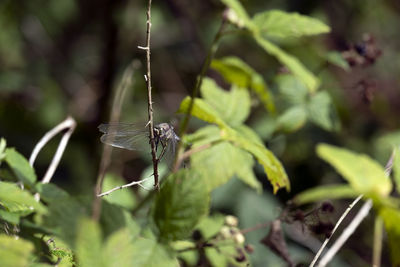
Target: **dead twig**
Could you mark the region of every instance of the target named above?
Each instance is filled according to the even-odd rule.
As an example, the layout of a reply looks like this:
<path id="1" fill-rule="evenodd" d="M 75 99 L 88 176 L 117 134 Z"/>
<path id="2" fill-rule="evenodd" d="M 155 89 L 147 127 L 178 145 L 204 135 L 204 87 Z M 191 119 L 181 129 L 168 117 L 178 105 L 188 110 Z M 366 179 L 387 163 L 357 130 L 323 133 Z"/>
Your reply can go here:
<path id="1" fill-rule="evenodd" d="M 151 52 L 150 48 L 151 40 L 151 8 L 152 0 L 148 0 L 147 13 L 146 11 L 147 16 L 147 20 L 146 25 L 147 23 L 146 38 L 146 43 L 145 47 L 139 47 L 146 51 L 146 70 L 145 80 L 147 85 L 148 99 L 148 124 L 150 140 L 152 159 L 153 164 L 154 180 L 154 187 L 159 191 L 159 183 L 158 164 L 158 160 L 156 152 L 156 148 L 154 132 L 153 106 L 152 95 L 151 72 L 151 58 L 150 56 Z"/>
<path id="2" fill-rule="evenodd" d="M 52 129 L 44 135 L 36 145 L 31 154 L 29 161 L 30 165 L 33 167 L 34 162 L 42 148 L 55 136 L 62 131 L 67 130 L 64 134 L 60 142 L 52 160 L 44 176 L 40 182 L 44 184 L 49 183 L 55 172 L 58 166 L 65 149 L 68 143 L 69 139 L 73 132 L 76 126 L 76 121 L 72 117 L 68 116 L 65 120 Z M 36 192 L 35 198 L 38 202 L 40 199 L 40 194 Z"/>

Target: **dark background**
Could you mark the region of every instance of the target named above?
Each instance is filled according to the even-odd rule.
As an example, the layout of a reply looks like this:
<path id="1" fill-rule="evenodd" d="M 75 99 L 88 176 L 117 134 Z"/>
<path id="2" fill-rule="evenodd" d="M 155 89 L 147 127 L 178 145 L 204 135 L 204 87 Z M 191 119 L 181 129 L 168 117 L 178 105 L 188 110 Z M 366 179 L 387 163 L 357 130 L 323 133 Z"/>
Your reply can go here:
<path id="1" fill-rule="evenodd" d="M 146 89 L 143 77 L 145 53 L 136 46 L 145 44 L 146 1 L 102 0 L 68 0 L 44 1 L 1 0 L 0 5 L 0 135 L 27 157 L 42 135 L 70 114 L 79 122 L 54 178 L 55 182 L 75 194 L 91 193 L 97 173 L 101 149 L 97 127 L 100 123 L 108 121 L 113 89 L 119 84 L 123 71 L 134 60 L 143 65 L 135 72 L 134 82 L 124 101 L 121 120 L 129 122 L 146 121 L 147 115 Z M 325 1 L 307 0 L 277 1 L 249 0 L 241 1 L 251 15 L 269 9 L 295 11 L 321 19 L 332 28 L 331 34 L 305 39 L 295 43 L 283 43 L 283 47 L 295 55 L 322 80 L 322 89 L 327 90 L 333 98 L 341 125 L 334 132 L 328 132 L 308 124 L 297 132 L 289 135 L 277 135 L 265 141 L 281 160 L 289 175 L 292 185 L 292 193 L 279 193 L 279 200 L 285 201 L 296 193 L 317 185 L 341 181 L 330 168 L 315 156 L 314 147 L 318 142 L 327 142 L 369 154 L 383 163 L 389 156 L 380 137 L 394 132 L 399 126 L 399 48 L 400 2 L 392 0 L 381 1 L 347 0 Z M 199 1 L 167 0 L 153 1 L 152 18 L 152 67 L 156 121 L 178 122 L 180 117 L 175 114 L 181 100 L 191 92 L 208 48 L 220 22 L 224 6 L 218 1 L 203 0 Z M 265 54 L 255 43 L 245 36 L 229 36 L 223 38 L 217 56 L 237 55 L 262 74 L 273 89 L 273 78 L 281 67 L 275 59 Z M 352 67 L 348 72 L 334 66 L 327 66 L 316 56 L 321 51 L 345 51 L 357 44 L 362 44 L 364 34 L 370 34 L 382 55 L 370 64 Z M 130 152 L 116 151 L 111 168 L 125 177 L 129 181 L 138 176 L 149 163 Z M 57 146 L 59 138 L 50 143 L 39 156 L 35 166 L 38 176 L 43 176 Z M 248 122 L 252 126 L 259 126 L 266 114 L 255 109 Z M 358 242 L 353 248 L 366 262 L 370 256 L 364 250 L 363 243 Z M 232 210 L 228 205 L 223 209 L 228 212 Z M 218 78 L 211 70 L 208 75 Z M 266 192 L 271 187 L 265 182 Z"/>

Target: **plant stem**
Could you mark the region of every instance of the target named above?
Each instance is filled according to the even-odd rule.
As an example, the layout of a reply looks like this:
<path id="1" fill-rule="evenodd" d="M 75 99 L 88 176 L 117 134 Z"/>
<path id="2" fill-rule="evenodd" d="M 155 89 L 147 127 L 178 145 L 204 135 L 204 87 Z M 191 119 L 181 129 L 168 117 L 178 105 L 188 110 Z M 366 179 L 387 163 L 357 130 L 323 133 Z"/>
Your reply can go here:
<path id="1" fill-rule="evenodd" d="M 373 252 L 373 267 L 380 267 L 381 265 L 381 257 L 382 247 L 383 227 L 383 221 L 378 215 L 375 219 L 374 232 Z"/>
<path id="2" fill-rule="evenodd" d="M 226 22 L 226 18 L 223 18 L 220 26 L 216 34 L 209 50 L 208 51 L 207 56 L 202 66 L 200 73 L 197 78 L 196 83 L 192 91 L 191 97 L 188 109 L 182 122 L 179 131 L 179 136 L 182 138 L 186 132 L 188 127 L 194 105 L 194 101 L 200 90 L 202 83 L 204 77 L 218 48 L 218 44 L 220 39 L 223 35 L 223 30 L 225 26 Z M 175 172 L 179 169 L 178 161 L 182 152 L 182 142 L 179 142 L 173 170 Z"/>
<path id="3" fill-rule="evenodd" d="M 158 165 L 158 161 L 156 153 L 156 148 L 154 134 L 153 106 L 152 97 L 151 73 L 151 60 L 150 56 L 151 52 L 150 50 L 151 32 L 151 8 L 152 0 L 148 0 L 147 13 L 146 11 L 147 17 L 146 44 L 145 48 L 146 52 L 146 74 L 145 78 L 147 86 L 148 98 L 148 124 L 150 140 L 151 150 L 153 165 L 154 183 L 154 187 L 159 191 L 159 182 Z"/>

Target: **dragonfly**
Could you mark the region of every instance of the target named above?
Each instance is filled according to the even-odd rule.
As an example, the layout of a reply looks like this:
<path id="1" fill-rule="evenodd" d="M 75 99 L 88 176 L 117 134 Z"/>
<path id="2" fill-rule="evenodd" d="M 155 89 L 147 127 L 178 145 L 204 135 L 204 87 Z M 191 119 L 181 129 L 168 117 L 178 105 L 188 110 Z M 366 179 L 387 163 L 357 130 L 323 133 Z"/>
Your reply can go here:
<path id="1" fill-rule="evenodd" d="M 100 139 L 103 143 L 119 148 L 130 150 L 150 151 L 150 141 L 148 129 L 142 125 L 131 123 L 120 123 L 102 124 L 98 126 L 99 131 L 103 133 Z M 168 123 L 161 123 L 154 126 L 154 134 L 156 149 L 157 153 L 161 147 L 161 151 L 157 157 L 159 160 L 164 159 L 171 169 L 174 161 L 177 145 L 180 139 L 174 131 L 174 129 L 172 125 Z"/>

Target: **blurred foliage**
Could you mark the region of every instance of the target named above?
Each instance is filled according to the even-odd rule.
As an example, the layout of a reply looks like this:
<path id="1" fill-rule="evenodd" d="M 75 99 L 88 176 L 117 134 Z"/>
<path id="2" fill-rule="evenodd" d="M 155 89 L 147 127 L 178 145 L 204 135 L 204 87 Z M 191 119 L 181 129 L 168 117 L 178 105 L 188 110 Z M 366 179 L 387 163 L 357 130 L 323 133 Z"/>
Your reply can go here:
<path id="1" fill-rule="evenodd" d="M 400 19 L 400 5 L 395 0 L 375 1 L 307 1 L 213 0 L 188 2 L 173 0 L 152 2 L 152 70 L 155 123 L 168 122 L 176 125 L 194 102 L 188 134 L 180 135 L 185 152 L 192 152 L 181 170 L 171 174 L 165 165 L 160 167 L 162 185 L 159 193 L 152 192 L 153 180 L 142 184 L 144 188 L 125 188 L 102 198 L 101 216 L 97 221 L 92 219 L 93 191 L 101 155 L 101 147 L 97 125 L 108 120 L 119 84 L 124 82 L 124 72 L 131 64 L 136 67 L 122 106 L 121 121 L 147 123 L 147 95 L 144 78 L 145 52 L 137 47 L 145 44 L 146 2 L 121 0 L 111 1 L 57 0 L 20 1 L 2 0 L 0 6 L 0 136 L 5 138 L 0 140 L 0 266 L 199 266 L 285 266 L 291 262 L 309 264 L 324 236 L 309 235 L 300 240 L 294 233 L 305 233 L 303 225 L 296 231 L 291 223 L 282 223 L 289 261 L 263 242 L 273 230 L 269 223 L 291 212 L 290 199 L 305 212 L 315 209 L 311 203 L 332 199 L 336 211 L 332 216 L 334 222 L 348 206 L 350 200 L 361 194 L 373 200 L 375 216 L 382 218 L 387 234 L 383 239 L 382 266 L 399 266 L 399 205 L 400 163 L 398 146 L 400 142 L 399 122 L 396 115 L 400 110 L 398 80 L 400 39 L 395 26 Z M 103 191 L 153 174 L 149 152 L 115 149 L 103 185 Z M 32 168 L 27 159 L 39 139 L 69 114 L 79 122 L 50 184 L 40 182 L 57 149 L 59 136 L 46 145 Z M 364 223 L 357 231 L 356 242 L 348 241 L 332 262 L 332 266 L 359 266 L 371 264 L 373 228 Z M 205 77 L 198 76 L 222 19 L 226 21 L 218 47 Z M 197 77 L 202 79 L 199 95 L 191 95 Z M 384 171 L 391 155 L 393 174 L 389 177 Z"/>

